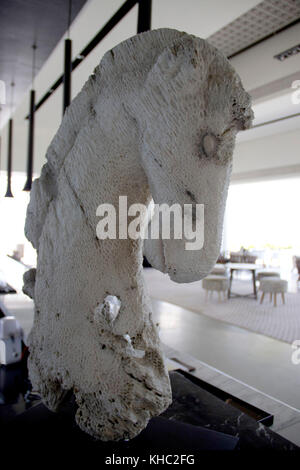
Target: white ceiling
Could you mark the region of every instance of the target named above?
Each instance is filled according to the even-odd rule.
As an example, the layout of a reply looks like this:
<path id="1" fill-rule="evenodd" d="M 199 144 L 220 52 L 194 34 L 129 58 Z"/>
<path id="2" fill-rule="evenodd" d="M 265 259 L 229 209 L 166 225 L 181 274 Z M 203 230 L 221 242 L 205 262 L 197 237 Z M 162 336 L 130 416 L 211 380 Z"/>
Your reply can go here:
<path id="1" fill-rule="evenodd" d="M 300 15 L 300 0 L 264 0 L 235 20 L 208 38 L 211 43 L 220 50 L 228 57 L 256 42 L 281 29 L 299 19 Z"/>
<path id="2" fill-rule="evenodd" d="M 234 20 L 251 8 L 259 3 L 260 0 L 153 0 L 152 7 L 152 28 L 155 29 L 163 27 L 174 28 L 205 38 Z M 126 0 L 88 0 L 71 25 L 71 33 L 73 53 L 73 58 L 79 53 L 120 7 Z M 99 63 L 102 54 L 122 41 L 136 34 L 137 20 L 137 5 L 132 10 L 97 47 L 80 66 L 79 74 L 83 76 L 81 87 L 92 71 L 88 64 L 94 56 L 94 66 Z M 63 56 L 63 37 L 37 76 L 35 82 L 38 101 L 62 72 Z M 11 112 L 8 106 L 4 106 L 0 115 L 0 129 L 5 125 Z"/>
<path id="3" fill-rule="evenodd" d="M 207 38 L 244 14 L 250 9 L 259 4 L 260 0 L 153 0 L 152 17 L 152 28 L 168 27 L 184 31 L 202 37 Z M 273 55 L 299 42 L 300 24 L 291 28 L 234 57 L 231 62 L 241 77 L 245 87 L 249 91 L 256 89 L 269 83 L 299 72 L 300 80 L 300 54 L 281 62 L 273 59 Z M 73 41 L 73 58 L 78 54 L 124 2 L 124 0 L 88 0 L 71 26 L 71 37 Z M 130 37 L 136 33 L 137 17 L 137 5 L 123 20 L 91 53 L 76 70 L 73 75 L 72 86 L 73 96 L 79 91 L 105 52 L 123 40 Z M 44 157 L 45 151 L 61 120 L 61 86 L 36 114 L 36 165 L 37 171 Z M 62 72 L 63 60 L 63 39 L 57 46 L 37 76 L 35 82 L 38 101 Z M 24 168 L 24 150 L 27 140 L 27 123 L 24 118 L 28 111 L 28 93 L 26 93 L 23 100 L 14 113 L 17 137 L 14 143 L 14 167 L 20 169 Z M 257 123 L 283 113 L 292 113 L 286 98 L 279 99 L 279 94 L 286 94 L 286 89 L 275 96 L 265 96 L 263 105 L 262 100 L 254 104 Z M 283 132 L 300 125 L 298 119 L 291 119 L 278 123 L 239 133 L 238 141 L 254 139 L 272 132 Z M 3 146 L 5 146 L 6 130 L 3 134 Z"/>
<path id="4" fill-rule="evenodd" d="M 206 38 L 214 33 L 246 12 L 250 9 L 259 4 L 261 0 L 153 0 L 152 13 L 152 29 L 165 27 L 172 28 L 192 34 L 202 38 Z"/>

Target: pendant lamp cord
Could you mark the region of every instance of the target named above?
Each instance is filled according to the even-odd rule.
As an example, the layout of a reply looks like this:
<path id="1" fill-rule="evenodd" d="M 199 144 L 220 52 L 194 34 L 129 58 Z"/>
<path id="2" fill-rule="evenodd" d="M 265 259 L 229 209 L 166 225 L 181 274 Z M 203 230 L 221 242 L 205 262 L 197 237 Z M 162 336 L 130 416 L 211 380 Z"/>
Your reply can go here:
<path id="1" fill-rule="evenodd" d="M 37 45 L 34 43 L 32 46 L 33 51 L 32 68 L 32 89 L 34 89 L 34 82 L 36 66 L 36 53 Z"/>
<path id="2" fill-rule="evenodd" d="M 70 27 L 71 23 L 72 9 L 72 0 L 69 0 L 68 11 L 68 23 L 67 34 L 69 40 L 70 37 Z"/>
<path id="3" fill-rule="evenodd" d="M 15 84 L 13 80 L 11 83 L 11 100 L 10 104 L 11 112 L 11 117 L 10 115 L 11 119 L 13 114 L 14 100 L 14 90 Z"/>

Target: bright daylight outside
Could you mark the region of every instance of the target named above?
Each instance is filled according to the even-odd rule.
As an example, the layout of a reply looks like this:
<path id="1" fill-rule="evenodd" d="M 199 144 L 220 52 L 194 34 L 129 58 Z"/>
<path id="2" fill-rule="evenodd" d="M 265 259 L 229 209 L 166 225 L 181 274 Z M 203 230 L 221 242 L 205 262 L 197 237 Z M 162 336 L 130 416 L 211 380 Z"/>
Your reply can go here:
<path id="1" fill-rule="evenodd" d="M 300 194 L 300 178 L 285 179 L 238 184 L 232 184 L 229 190 L 225 220 L 223 247 L 227 252 L 236 252 L 243 248 L 257 257 L 257 263 L 263 266 L 280 268 L 288 279 L 294 279 L 295 267 L 294 256 L 300 256 L 300 216 L 298 218 Z"/>

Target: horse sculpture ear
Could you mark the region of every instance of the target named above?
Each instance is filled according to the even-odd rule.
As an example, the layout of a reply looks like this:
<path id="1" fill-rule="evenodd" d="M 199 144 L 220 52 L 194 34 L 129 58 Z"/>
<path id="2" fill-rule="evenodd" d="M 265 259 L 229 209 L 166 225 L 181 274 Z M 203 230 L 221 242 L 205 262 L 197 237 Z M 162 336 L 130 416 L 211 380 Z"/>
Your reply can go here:
<path id="1" fill-rule="evenodd" d="M 202 79 L 204 79 L 205 72 L 204 64 L 203 51 L 199 50 L 207 47 L 204 40 L 196 40 L 190 36 L 184 36 L 176 41 L 170 46 L 165 49 L 158 57 L 147 77 L 141 98 L 148 111 L 149 100 L 154 100 L 163 107 L 165 104 L 169 103 L 172 98 L 179 99 L 186 94 L 190 94 L 201 88 Z"/>
<path id="2" fill-rule="evenodd" d="M 187 37 L 177 41 L 172 45 L 163 51 L 163 53 L 158 57 L 157 61 L 152 70 L 152 73 L 159 72 L 161 78 L 167 81 L 180 78 L 184 75 L 188 77 L 192 76 L 193 69 L 195 69 L 199 66 L 201 61 L 200 57 L 199 44 L 191 37 Z M 151 72 L 150 71 L 149 77 L 150 79 Z"/>
<path id="3" fill-rule="evenodd" d="M 225 56 L 203 39 L 183 34 L 181 38 L 177 39 L 171 46 L 165 48 L 159 56 L 149 72 L 144 85 L 141 97 L 135 112 L 142 122 L 148 118 L 154 119 L 158 112 L 164 112 L 164 106 L 173 105 L 180 111 L 181 106 L 186 108 L 188 102 L 192 104 L 193 98 L 201 97 L 202 102 L 205 106 L 205 112 L 212 115 L 218 108 L 230 125 L 238 130 L 250 128 L 253 117 L 253 113 L 251 109 L 250 97 L 243 88 L 239 77 L 229 63 Z"/>

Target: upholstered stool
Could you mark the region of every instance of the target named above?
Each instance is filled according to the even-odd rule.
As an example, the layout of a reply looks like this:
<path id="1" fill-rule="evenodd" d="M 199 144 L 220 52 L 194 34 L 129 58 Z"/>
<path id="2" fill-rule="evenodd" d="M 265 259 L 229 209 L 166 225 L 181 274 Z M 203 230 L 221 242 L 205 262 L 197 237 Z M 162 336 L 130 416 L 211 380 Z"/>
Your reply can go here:
<path id="1" fill-rule="evenodd" d="M 219 264 L 217 263 L 214 267 L 210 274 L 213 275 L 218 275 L 225 276 L 226 274 L 226 268 L 223 264 Z"/>
<path id="2" fill-rule="evenodd" d="M 274 306 L 278 305 L 277 304 L 277 299 L 276 297 L 278 293 L 280 293 L 282 298 L 282 302 L 285 303 L 285 299 L 284 294 L 287 290 L 288 282 L 277 277 L 268 277 L 270 278 L 265 278 L 260 281 L 260 285 L 259 288 L 262 292 L 260 303 L 262 303 L 264 299 L 265 293 L 269 293 L 270 295 L 270 301 L 272 301 L 272 296 L 274 296 Z"/>
<path id="3" fill-rule="evenodd" d="M 221 294 L 223 291 L 224 299 L 226 298 L 226 291 L 228 290 L 229 282 L 227 277 L 226 276 L 216 275 L 209 275 L 209 276 L 203 279 L 202 282 L 202 286 L 206 291 L 206 300 L 208 296 L 208 292 L 210 292 L 212 296 L 213 291 L 219 292 L 218 293 L 219 300 L 221 300 Z"/>
<path id="4" fill-rule="evenodd" d="M 267 277 L 273 277 L 280 278 L 280 274 L 277 272 L 273 271 L 269 271 L 265 270 L 267 271 L 261 271 L 257 273 L 256 274 L 256 278 L 258 281 L 262 281 L 260 280 Z"/>

